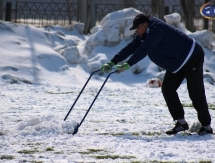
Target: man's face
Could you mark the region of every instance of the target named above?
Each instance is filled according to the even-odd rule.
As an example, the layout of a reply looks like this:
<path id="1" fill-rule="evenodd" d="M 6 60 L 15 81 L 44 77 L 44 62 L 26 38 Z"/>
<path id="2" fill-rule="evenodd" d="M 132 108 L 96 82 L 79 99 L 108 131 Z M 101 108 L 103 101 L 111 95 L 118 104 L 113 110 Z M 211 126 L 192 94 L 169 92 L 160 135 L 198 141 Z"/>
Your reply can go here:
<path id="1" fill-rule="evenodd" d="M 148 25 L 148 23 L 146 22 L 141 24 L 135 29 L 135 33 L 141 37 L 142 37 L 142 35 L 146 32 Z"/>

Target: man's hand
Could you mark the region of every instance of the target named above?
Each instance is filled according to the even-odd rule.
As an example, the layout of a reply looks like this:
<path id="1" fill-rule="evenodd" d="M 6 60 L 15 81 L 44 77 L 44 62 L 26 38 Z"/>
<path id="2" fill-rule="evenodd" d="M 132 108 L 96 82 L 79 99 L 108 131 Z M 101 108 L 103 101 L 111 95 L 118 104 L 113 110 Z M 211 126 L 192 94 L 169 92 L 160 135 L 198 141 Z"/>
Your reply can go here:
<path id="1" fill-rule="evenodd" d="M 102 65 L 101 70 L 101 72 L 104 72 L 109 73 L 114 65 L 116 65 L 111 61 L 107 63 Z"/>
<path id="2" fill-rule="evenodd" d="M 130 69 L 130 65 L 127 63 L 125 63 L 121 65 L 116 65 L 116 72 L 117 74 L 129 69 Z"/>

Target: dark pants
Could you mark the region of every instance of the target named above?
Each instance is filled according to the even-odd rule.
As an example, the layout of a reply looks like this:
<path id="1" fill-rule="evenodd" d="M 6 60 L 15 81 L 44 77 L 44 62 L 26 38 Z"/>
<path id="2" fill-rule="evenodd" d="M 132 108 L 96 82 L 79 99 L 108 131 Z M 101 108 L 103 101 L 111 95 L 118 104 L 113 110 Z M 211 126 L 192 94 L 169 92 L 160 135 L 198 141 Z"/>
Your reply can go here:
<path id="1" fill-rule="evenodd" d="M 184 118 L 184 110 L 178 96 L 177 90 L 184 79 L 186 78 L 188 91 L 189 92 L 189 96 L 192 101 L 194 108 L 197 110 L 198 118 L 202 126 L 206 126 L 210 125 L 211 121 L 210 113 L 209 112 L 205 94 L 205 91 L 203 79 L 203 68 L 204 56 L 204 52 L 202 49 L 198 52 L 197 56 L 188 61 L 182 68 L 179 72 L 175 73 L 172 73 L 168 71 L 167 70 L 163 81 L 162 88 L 162 92 L 170 112 L 173 118 L 173 120 L 176 120 Z"/>

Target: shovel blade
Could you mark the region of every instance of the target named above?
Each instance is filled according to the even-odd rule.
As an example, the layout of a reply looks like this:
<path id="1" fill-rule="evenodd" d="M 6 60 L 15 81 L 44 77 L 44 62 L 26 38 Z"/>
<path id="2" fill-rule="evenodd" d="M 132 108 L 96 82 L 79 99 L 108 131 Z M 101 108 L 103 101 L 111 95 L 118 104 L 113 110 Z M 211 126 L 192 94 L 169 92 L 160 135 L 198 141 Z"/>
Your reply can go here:
<path id="1" fill-rule="evenodd" d="M 78 131 L 79 126 L 80 126 L 78 122 L 76 126 L 74 129 L 73 135 L 75 135 Z"/>

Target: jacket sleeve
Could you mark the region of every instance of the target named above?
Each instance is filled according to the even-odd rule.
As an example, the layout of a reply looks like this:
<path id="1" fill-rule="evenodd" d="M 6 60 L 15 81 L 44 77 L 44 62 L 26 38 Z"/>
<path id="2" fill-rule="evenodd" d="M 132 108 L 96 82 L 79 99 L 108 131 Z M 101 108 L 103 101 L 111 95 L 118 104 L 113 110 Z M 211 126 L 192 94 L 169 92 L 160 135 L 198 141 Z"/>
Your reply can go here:
<path id="1" fill-rule="evenodd" d="M 132 41 L 129 43 L 115 55 L 111 61 L 115 63 L 116 65 L 119 61 L 120 62 L 124 60 L 134 53 L 141 45 L 142 44 L 140 39 L 136 38 L 139 36 L 135 35 Z"/>
<path id="2" fill-rule="evenodd" d="M 156 26 L 152 27 L 154 28 L 151 28 L 147 36 L 145 41 L 134 53 L 130 58 L 127 63 L 131 66 L 135 64 L 141 60 L 148 54 L 152 51 L 154 47 L 155 47 L 161 42 L 164 37 L 164 31 L 160 28 Z"/>

